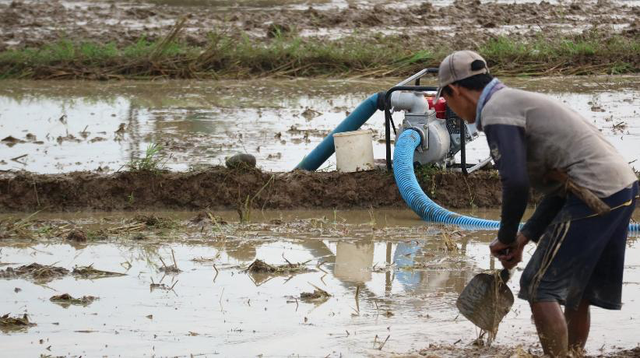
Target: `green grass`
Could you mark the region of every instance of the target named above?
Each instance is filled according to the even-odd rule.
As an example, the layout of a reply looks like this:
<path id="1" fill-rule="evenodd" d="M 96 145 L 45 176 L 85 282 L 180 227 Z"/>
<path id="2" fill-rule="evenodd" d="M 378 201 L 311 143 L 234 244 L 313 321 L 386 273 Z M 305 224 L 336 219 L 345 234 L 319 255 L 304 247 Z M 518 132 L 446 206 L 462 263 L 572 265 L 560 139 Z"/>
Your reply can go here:
<path id="1" fill-rule="evenodd" d="M 190 46 L 177 40 L 180 27 L 159 41 L 148 41 L 146 37 L 126 46 L 119 46 L 114 43 L 74 42 L 64 39 L 41 47 L 0 52 L 0 78 L 30 78 L 37 79 L 60 78 L 104 79 L 115 78 L 218 78 L 222 77 L 243 78 L 274 76 L 364 76 L 375 77 L 408 75 L 426 67 L 434 67 L 450 52 L 459 49 L 445 43 L 434 45 L 426 39 L 376 35 L 368 39 L 349 37 L 331 41 L 314 38 L 303 38 L 293 34 L 278 34 L 272 39 L 256 39 L 243 34 L 210 33 L 208 45 L 201 47 Z M 615 35 L 593 31 L 582 35 L 542 35 L 524 42 L 505 36 L 489 39 L 476 48 L 487 60 L 494 74 L 523 75 L 586 74 L 607 74 L 638 73 L 640 69 L 640 38 Z"/>
<path id="2" fill-rule="evenodd" d="M 157 173 L 165 168 L 164 163 L 164 159 L 161 154 L 162 146 L 155 143 L 151 143 L 146 149 L 144 157 L 137 159 L 133 159 L 129 162 L 128 167 L 130 171 L 137 172 L 148 172 Z M 129 198 L 130 203 L 133 204 L 134 198 L 132 193 Z"/>
<path id="3" fill-rule="evenodd" d="M 516 42 L 506 37 L 501 37 L 490 40 L 480 46 L 479 51 L 488 60 L 490 67 L 496 66 L 502 71 L 517 74 L 542 75 L 559 72 L 565 74 L 579 74 L 604 73 L 611 74 L 636 73 L 640 71 L 640 38 L 628 38 L 618 35 L 611 36 L 603 32 L 593 31 L 581 35 L 565 37 L 545 37 L 541 35 L 528 42 Z"/>

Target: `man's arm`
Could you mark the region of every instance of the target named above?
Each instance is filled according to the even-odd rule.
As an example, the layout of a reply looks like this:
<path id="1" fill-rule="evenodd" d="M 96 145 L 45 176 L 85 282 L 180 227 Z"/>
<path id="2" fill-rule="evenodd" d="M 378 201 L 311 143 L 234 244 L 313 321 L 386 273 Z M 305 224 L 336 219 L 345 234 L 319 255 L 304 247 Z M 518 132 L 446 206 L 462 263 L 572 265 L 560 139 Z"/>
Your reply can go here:
<path id="1" fill-rule="evenodd" d="M 529 187 L 529 181 L 526 164 L 526 141 L 524 128 L 516 125 L 498 124 L 492 124 L 484 127 L 492 157 L 500 174 L 502 185 L 502 199 L 501 222 L 498 234 L 498 239 L 501 243 L 509 245 L 514 243 L 521 219 L 528 203 Z"/>
<path id="2" fill-rule="evenodd" d="M 546 229 L 556 216 L 565 204 L 566 199 L 557 195 L 547 194 L 538 205 L 534 213 L 521 230 L 521 233 L 528 239 L 537 243 L 539 239 Z"/>

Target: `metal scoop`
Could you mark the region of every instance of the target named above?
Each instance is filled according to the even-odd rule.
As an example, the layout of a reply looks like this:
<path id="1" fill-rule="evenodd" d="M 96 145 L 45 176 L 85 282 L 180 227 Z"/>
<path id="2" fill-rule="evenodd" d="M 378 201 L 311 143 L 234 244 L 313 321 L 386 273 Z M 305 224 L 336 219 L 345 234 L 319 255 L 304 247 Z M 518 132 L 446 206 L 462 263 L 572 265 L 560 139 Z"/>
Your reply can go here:
<path id="1" fill-rule="evenodd" d="M 456 303 L 456 305 L 461 314 L 481 329 L 496 334 L 499 323 L 510 310 L 514 302 L 514 297 L 510 289 L 506 284 L 511 276 L 511 271 L 504 269 L 497 273 L 493 274 L 485 273 L 478 274 L 469 282 L 460 295 Z"/>

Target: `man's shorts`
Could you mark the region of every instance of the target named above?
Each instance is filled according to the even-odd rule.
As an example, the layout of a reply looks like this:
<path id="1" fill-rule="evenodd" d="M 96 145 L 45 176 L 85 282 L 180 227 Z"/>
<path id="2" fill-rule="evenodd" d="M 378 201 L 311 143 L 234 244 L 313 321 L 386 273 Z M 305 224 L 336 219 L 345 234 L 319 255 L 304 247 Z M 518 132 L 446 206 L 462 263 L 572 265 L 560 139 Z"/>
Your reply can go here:
<path id="1" fill-rule="evenodd" d="M 619 310 L 622 306 L 621 300 L 626 242 L 629 222 L 635 207 L 638 195 L 638 183 L 603 200 L 612 207 L 612 211 L 606 215 L 598 216 L 587 215 L 590 211 L 586 205 L 576 198 L 570 195 L 561 210 L 540 240 L 536 250 L 521 276 L 519 298 L 534 302 L 558 302 L 568 308 L 576 310 L 583 299 L 589 300 L 590 304 L 607 309 Z"/>

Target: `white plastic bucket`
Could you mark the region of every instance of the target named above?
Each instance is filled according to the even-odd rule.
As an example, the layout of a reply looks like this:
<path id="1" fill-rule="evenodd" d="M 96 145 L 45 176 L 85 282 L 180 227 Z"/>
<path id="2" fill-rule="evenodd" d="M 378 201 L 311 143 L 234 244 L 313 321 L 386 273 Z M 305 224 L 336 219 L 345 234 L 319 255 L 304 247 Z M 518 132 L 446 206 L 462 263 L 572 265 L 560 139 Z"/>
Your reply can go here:
<path id="1" fill-rule="evenodd" d="M 333 134 L 336 156 L 336 161 L 337 171 L 342 172 L 352 172 L 372 170 L 374 169 L 372 134 L 371 130 L 360 130 L 356 131 L 352 131 Z"/>

